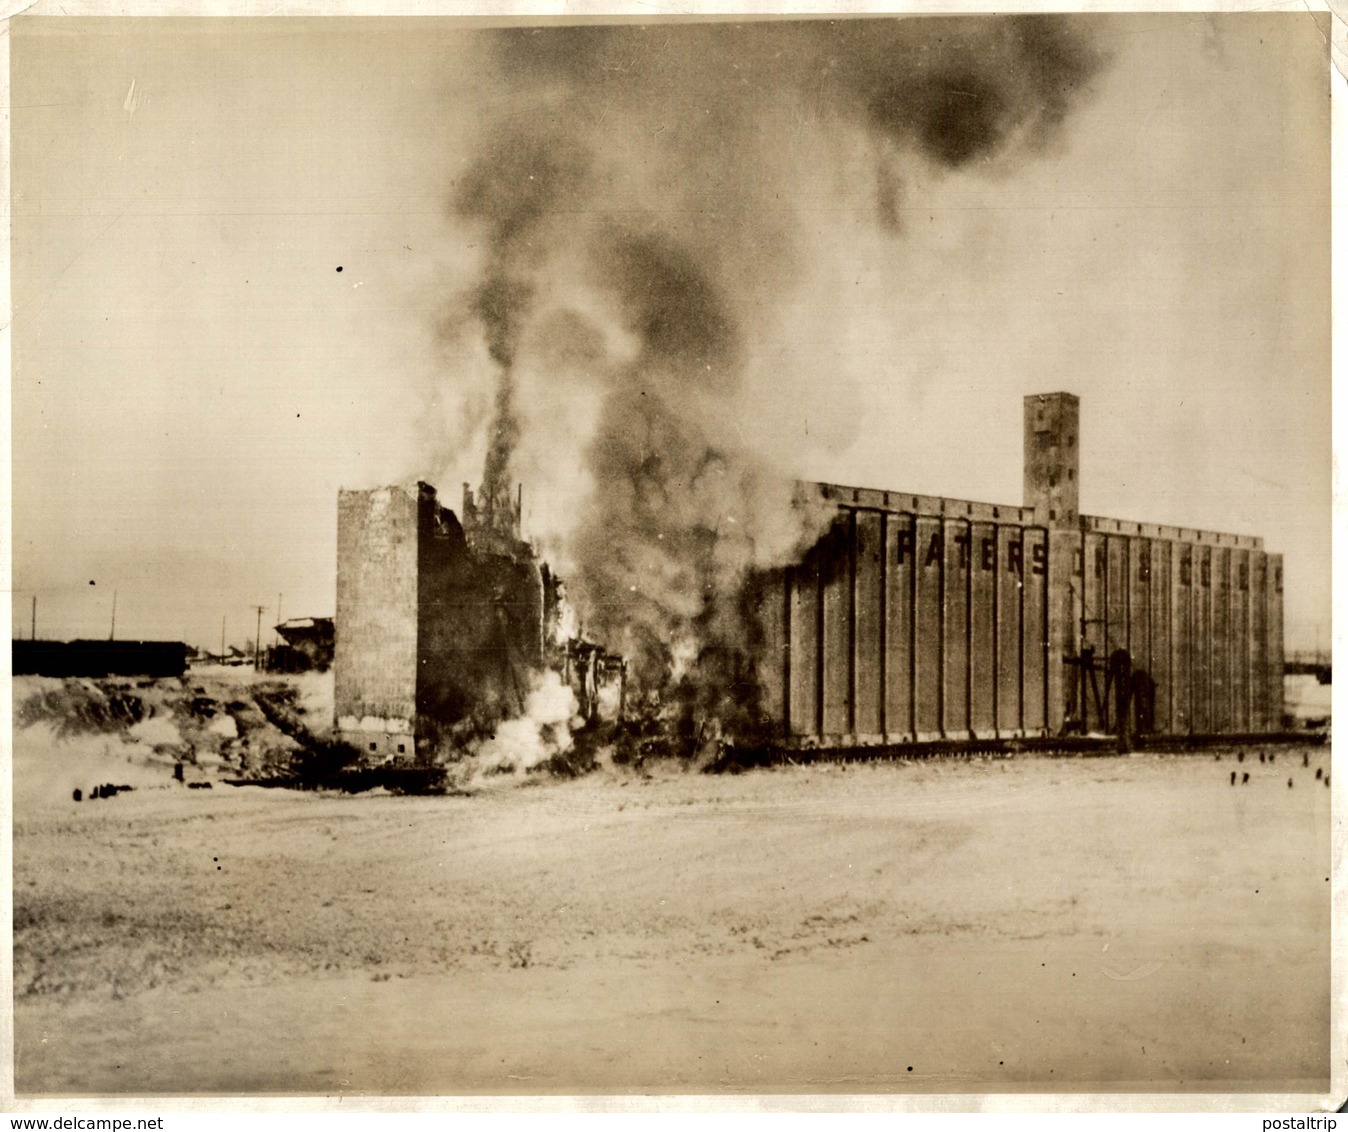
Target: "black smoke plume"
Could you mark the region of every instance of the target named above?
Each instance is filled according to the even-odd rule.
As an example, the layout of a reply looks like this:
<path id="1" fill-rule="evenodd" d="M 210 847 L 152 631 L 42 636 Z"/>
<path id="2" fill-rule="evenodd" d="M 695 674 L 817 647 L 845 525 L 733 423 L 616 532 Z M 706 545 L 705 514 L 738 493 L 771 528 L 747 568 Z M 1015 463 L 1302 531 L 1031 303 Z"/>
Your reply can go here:
<path id="1" fill-rule="evenodd" d="M 547 439 L 556 451 L 567 405 L 589 398 L 598 405 L 584 429 L 559 440 L 586 460 L 554 532 L 589 632 L 627 654 L 641 686 L 746 727 L 754 714 L 756 639 L 744 582 L 751 573 L 790 562 L 828 526 L 827 513 L 798 503 L 794 487 L 777 472 L 780 456 L 745 438 L 744 380 L 759 335 L 782 296 L 810 265 L 799 253 L 797 200 L 825 197 L 828 181 L 812 159 L 842 138 L 863 146 L 873 164 L 874 225 L 900 240 L 906 178 L 953 176 L 980 164 L 1001 169 L 1034 157 L 1052 142 L 1106 60 L 1082 23 L 1058 16 L 873 19 L 521 28 L 490 32 L 501 117 L 487 122 L 468 172 L 454 190 L 453 213 L 479 229 L 486 248 L 480 280 L 465 300 L 498 375 L 484 479 L 486 492 L 508 491 L 518 451 Z"/>
<path id="2" fill-rule="evenodd" d="M 580 193 L 586 174 L 585 152 L 567 135 L 509 122 L 484 139 L 479 156 L 456 191 L 453 202 L 455 214 L 485 227 L 487 254 L 482 278 L 469 297 L 469 310 L 481 325 L 490 357 L 499 368 L 487 454 L 482 477 L 482 502 L 491 511 L 508 506 L 513 484 L 512 458 L 520 439 L 513 368 L 518 342 L 533 310 L 533 275 L 547 258 L 547 230 Z"/>

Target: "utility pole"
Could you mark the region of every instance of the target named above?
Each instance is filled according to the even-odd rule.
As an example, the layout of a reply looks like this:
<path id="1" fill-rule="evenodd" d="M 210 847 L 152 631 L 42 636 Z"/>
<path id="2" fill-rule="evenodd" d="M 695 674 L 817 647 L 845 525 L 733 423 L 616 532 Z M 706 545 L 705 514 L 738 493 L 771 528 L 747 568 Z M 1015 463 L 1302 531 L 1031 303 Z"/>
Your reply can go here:
<path id="1" fill-rule="evenodd" d="M 277 627 L 282 622 L 281 612 L 282 600 L 283 594 L 278 593 L 276 612 Z M 274 644 L 279 645 L 279 628 L 274 629 Z"/>
<path id="2" fill-rule="evenodd" d="M 37 597 L 35 593 L 32 597 L 30 632 L 30 640 L 35 640 L 36 607 L 37 603 Z"/>
<path id="3" fill-rule="evenodd" d="M 222 617 L 220 660 L 222 666 L 225 662 L 225 647 L 226 625 L 226 618 Z"/>
<path id="4" fill-rule="evenodd" d="M 115 626 L 117 599 L 117 591 L 115 588 L 112 602 L 111 623 L 109 641 L 115 640 Z"/>
<path id="5" fill-rule="evenodd" d="M 264 605 L 258 605 L 253 607 L 256 611 L 257 615 L 257 627 L 255 633 L 255 654 L 254 665 L 255 671 L 260 671 L 260 628 L 261 616 L 265 609 Z"/>

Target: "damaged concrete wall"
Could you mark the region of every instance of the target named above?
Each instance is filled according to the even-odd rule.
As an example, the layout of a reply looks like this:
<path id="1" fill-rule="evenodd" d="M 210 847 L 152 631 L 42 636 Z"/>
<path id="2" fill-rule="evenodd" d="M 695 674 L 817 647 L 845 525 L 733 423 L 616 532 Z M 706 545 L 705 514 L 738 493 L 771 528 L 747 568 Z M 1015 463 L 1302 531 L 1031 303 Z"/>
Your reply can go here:
<path id="1" fill-rule="evenodd" d="M 375 762 L 411 752 L 417 695 L 418 503 L 415 492 L 403 487 L 387 487 L 369 491 L 340 491 L 338 503 L 338 552 L 334 688 L 337 735 Z"/>
<path id="2" fill-rule="evenodd" d="M 543 584 L 538 563 L 527 544 L 519 543 L 513 555 L 473 552 L 464 528 L 452 512 L 437 505 L 432 494 L 422 515 L 419 581 L 417 733 L 431 745 L 457 733 L 482 733 L 501 720 L 521 713 L 534 675 L 542 668 Z"/>
<path id="3" fill-rule="evenodd" d="M 452 511 L 440 506 L 434 487 L 422 484 L 339 493 L 337 637 L 334 664 L 337 733 L 372 763 L 396 759 L 432 760 L 446 745 L 486 734 L 501 720 L 519 715 L 536 676 L 545 666 L 545 576 L 531 546 L 518 537 L 518 513 L 506 512 L 491 530 L 467 530 Z"/>

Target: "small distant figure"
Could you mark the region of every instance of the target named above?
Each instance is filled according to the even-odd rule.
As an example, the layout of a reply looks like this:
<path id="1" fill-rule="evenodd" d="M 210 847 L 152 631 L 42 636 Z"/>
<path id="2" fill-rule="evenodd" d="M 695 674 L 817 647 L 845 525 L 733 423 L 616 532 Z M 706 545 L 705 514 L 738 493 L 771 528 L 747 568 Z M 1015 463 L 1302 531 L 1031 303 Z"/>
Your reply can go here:
<path id="1" fill-rule="evenodd" d="M 1325 773 L 1324 780 L 1325 786 L 1329 788 L 1330 782 L 1330 775 Z"/>
<path id="2" fill-rule="evenodd" d="M 1290 776 L 1287 783 L 1289 789 L 1293 787 L 1293 780 Z"/>
<path id="3" fill-rule="evenodd" d="M 1237 773 L 1238 772 L 1232 771 L 1230 775 L 1230 783 L 1232 786 L 1236 785 Z"/>
<path id="4" fill-rule="evenodd" d="M 1308 752 L 1303 754 L 1303 767 L 1309 767 L 1309 757 Z"/>
<path id="5" fill-rule="evenodd" d="M 1265 755 L 1261 751 L 1259 756 L 1261 764 L 1265 762 Z"/>
<path id="6" fill-rule="evenodd" d="M 1318 781 L 1322 778 L 1323 774 L 1322 768 L 1317 767 L 1315 777 Z"/>
<path id="7" fill-rule="evenodd" d="M 1242 778 L 1242 784 L 1248 784 L 1249 780 L 1249 772 L 1244 772 Z"/>
<path id="8" fill-rule="evenodd" d="M 74 802 L 78 803 L 82 801 L 83 793 L 80 788 L 75 788 L 72 796 Z"/>
<path id="9" fill-rule="evenodd" d="M 1276 760 L 1276 754 L 1270 751 L 1269 755 L 1268 760 L 1270 764 L 1274 764 Z"/>
<path id="10" fill-rule="evenodd" d="M 174 764 L 174 779 L 180 783 L 184 781 L 184 765 L 180 760 Z"/>
<path id="11" fill-rule="evenodd" d="M 1238 762 L 1243 762 L 1244 758 L 1244 753 L 1245 752 L 1241 751 L 1237 753 Z"/>

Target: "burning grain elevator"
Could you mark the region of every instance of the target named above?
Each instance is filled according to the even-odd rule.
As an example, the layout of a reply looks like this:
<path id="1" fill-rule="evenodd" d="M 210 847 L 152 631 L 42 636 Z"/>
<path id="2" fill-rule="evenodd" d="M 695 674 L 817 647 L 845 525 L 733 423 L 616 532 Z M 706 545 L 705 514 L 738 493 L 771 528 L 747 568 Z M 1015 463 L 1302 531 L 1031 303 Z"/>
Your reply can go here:
<path id="1" fill-rule="evenodd" d="M 796 563 L 749 580 L 756 633 L 752 666 L 765 733 L 784 746 L 850 747 L 1107 733 L 1180 735 L 1276 732 L 1283 717 L 1283 565 L 1257 538 L 1079 514 L 1079 402 L 1067 392 L 1024 399 L 1024 487 L 1022 505 L 1001 505 L 827 484 L 801 484 L 800 493 L 823 499 L 834 514 L 826 532 Z M 475 719 L 488 724 L 519 709 L 522 674 L 547 666 L 564 672 L 594 702 L 595 673 L 620 671 L 619 660 L 571 633 L 562 587 L 519 536 L 518 502 L 465 497 L 463 523 L 436 502 L 434 489 L 422 485 L 339 495 L 336 703 L 338 734 L 373 759 L 406 756 Z"/>

